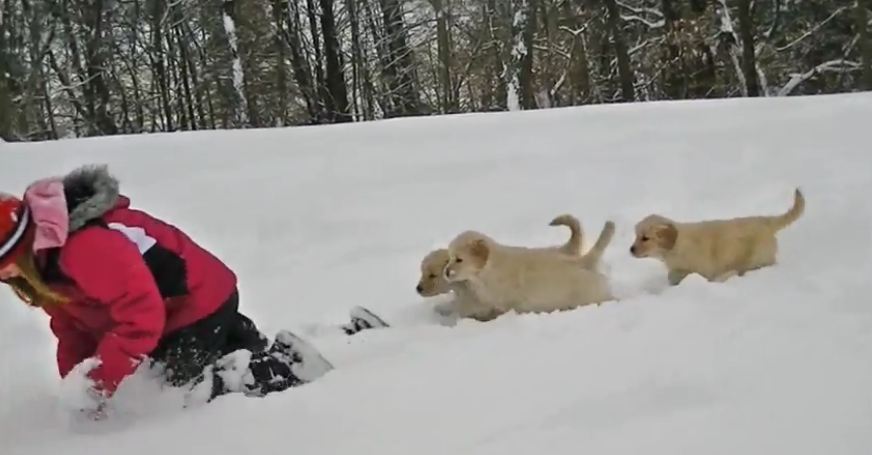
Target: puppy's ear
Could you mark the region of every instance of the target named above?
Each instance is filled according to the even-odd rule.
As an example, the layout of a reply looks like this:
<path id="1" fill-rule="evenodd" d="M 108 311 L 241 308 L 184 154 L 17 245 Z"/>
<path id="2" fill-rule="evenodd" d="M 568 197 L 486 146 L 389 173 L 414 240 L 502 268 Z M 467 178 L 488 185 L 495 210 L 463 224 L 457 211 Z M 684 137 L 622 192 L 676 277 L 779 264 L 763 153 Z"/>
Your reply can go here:
<path id="1" fill-rule="evenodd" d="M 483 264 L 487 262 L 490 253 L 490 249 L 487 243 L 484 239 L 476 239 L 470 246 L 470 253 Z"/>
<path id="2" fill-rule="evenodd" d="M 657 226 L 656 231 L 656 235 L 659 241 L 661 247 L 667 250 L 671 250 L 675 245 L 677 239 L 678 233 L 677 229 L 674 224 L 667 222 Z"/>

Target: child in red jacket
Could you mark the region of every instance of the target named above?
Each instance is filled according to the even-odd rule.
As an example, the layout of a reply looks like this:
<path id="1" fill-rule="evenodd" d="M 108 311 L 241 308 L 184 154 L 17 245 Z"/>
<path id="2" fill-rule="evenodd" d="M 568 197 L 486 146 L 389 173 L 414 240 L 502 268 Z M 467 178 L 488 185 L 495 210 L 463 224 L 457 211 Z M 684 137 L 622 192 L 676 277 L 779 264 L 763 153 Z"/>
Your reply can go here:
<path id="1" fill-rule="evenodd" d="M 93 407 L 84 411 L 99 419 L 105 402 L 146 357 L 162 368 L 167 382 L 175 386 L 207 384 L 210 400 L 225 393 L 238 392 L 258 396 L 313 381 L 333 368 L 315 349 L 289 331 L 280 331 L 271 346 L 252 321 L 238 311 L 237 276 L 224 264 L 179 229 L 131 207 L 127 198 L 119 194 L 118 183 L 103 167 L 85 167 L 63 177 L 38 181 L 27 189 L 23 201 L 8 195 L 0 195 L 0 280 L 11 286 L 20 299 L 45 311 L 50 317 L 50 326 L 58 341 L 56 362 L 62 378 L 83 361 L 92 357 L 99 362 L 87 373 L 92 382 Z M 344 327 L 347 334 L 387 324 L 360 307 L 352 313 L 352 323 Z"/>

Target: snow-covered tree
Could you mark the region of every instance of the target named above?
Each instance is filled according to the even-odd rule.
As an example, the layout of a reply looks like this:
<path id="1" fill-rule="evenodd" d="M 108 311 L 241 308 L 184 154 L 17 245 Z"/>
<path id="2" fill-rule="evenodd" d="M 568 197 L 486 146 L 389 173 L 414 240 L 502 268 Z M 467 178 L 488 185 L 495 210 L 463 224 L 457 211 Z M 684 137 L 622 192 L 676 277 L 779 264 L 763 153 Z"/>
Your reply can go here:
<path id="1" fill-rule="evenodd" d="M 5 0 L 0 3 L 0 136 L 10 142 L 125 133 L 326 123 L 435 113 L 530 109 L 617 101 L 818 94 L 872 89 L 872 0 L 566 0 L 124 0 Z"/>
<path id="2" fill-rule="evenodd" d="M 236 30 L 237 29 L 234 10 L 235 0 L 223 0 L 222 17 L 223 25 L 231 55 L 232 61 L 232 84 L 238 105 L 234 108 L 234 123 L 238 126 L 245 126 L 249 124 L 248 109 L 248 101 L 245 91 L 245 76 L 239 50 L 239 43 Z"/>

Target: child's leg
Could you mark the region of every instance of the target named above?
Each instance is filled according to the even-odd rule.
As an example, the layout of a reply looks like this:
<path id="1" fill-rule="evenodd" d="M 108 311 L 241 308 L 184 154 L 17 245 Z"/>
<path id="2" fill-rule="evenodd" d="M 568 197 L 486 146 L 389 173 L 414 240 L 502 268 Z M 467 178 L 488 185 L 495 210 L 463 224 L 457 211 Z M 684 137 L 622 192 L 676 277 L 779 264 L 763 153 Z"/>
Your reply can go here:
<path id="1" fill-rule="evenodd" d="M 260 396 L 310 382 L 327 373 L 333 367 L 316 349 L 289 331 L 279 331 L 272 346 L 267 350 L 268 340 L 257 328 L 253 321 L 238 312 L 238 294 L 234 293 L 222 307 L 212 315 L 165 338 L 150 356 L 156 361 L 164 365 L 167 382 L 175 386 L 191 386 L 204 391 L 209 397 L 207 401 L 228 393 L 241 392 L 247 395 Z"/>
<path id="2" fill-rule="evenodd" d="M 241 392 L 247 395 L 260 396 L 312 381 L 329 371 L 333 367 L 319 352 L 304 341 L 288 331 L 282 331 L 277 334 L 274 344 L 267 349 L 269 341 L 252 320 L 238 312 L 238 294 L 234 293 L 229 303 L 233 310 L 224 321 L 220 329 L 208 328 L 215 334 L 224 333 L 218 357 L 212 361 L 212 366 L 198 382 L 210 379 L 211 392 L 209 400 L 228 393 Z"/>
<path id="3" fill-rule="evenodd" d="M 241 313 L 237 312 L 234 316 L 230 324 L 227 340 L 223 353 L 224 355 L 240 349 L 245 349 L 254 352 L 258 352 L 266 350 L 269 344 L 268 338 L 258 329 L 253 321 Z"/>
<path id="4" fill-rule="evenodd" d="M 168 384 L 175 386 L 182 386 L 200 377 L 205 367 L 213 363 L 224 354 L 228 340 L 229 333 L 236 314 L 236 300 L 232 298 L 217 311 L 211 315 L 189 326 L 183 328 L 163 338 L 156 349 L 150 355 L 151 359 L 164 367 L 164 376 Z"/>

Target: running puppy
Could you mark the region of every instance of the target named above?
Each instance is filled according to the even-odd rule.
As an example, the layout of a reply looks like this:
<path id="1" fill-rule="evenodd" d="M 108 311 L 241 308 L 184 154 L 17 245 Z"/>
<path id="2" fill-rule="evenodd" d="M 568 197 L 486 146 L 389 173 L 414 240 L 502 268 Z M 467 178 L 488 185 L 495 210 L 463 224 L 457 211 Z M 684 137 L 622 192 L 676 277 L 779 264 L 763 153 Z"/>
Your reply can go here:
<path id="1" fill-rule="evenodd" d="M 614 233 L 614 223 L 608 221 L 603 229 L 599 249 L 581 257 L 557 254 L 539 249 L 525 248 L 502 245 L 484 234 L 473 231 L 467 231 L 457 236 L 449 245 L 449 262 L 445 269 L 445 277 L 449 283 L 464 283 L 480 304 L 502 313 L 513 310 L 520 313 L 565 310 L 592 303 L 600 303 L 612 299 L 606 276 L 590 268 L 592 261 L 598 261 Z"/>
<path id="2" fill-rule="evenodd" d="M 471 318 L 481 321 L 491 320 L 503 313 L 492 306 L 481 304 L 466 282 L 448 282 L 445 276 L 444 271 L 449 262 L 450 256 L 447 249 L 438 249 L 430 252 L 421 262 L 421 275 L 416 289 L 417 293 L 423 297 L 430 297 L 450 292 L 454 292 L 454 299 L 452 303 L 452 309 L 460 318 Z M 560 215 L 549 224 L 553 226 L 561 225 L 568 226 L 572 233 L 570 239 L 562 247 L 529 248 L 529 250 L 578 256 L 582 238 L 580 224 L 576 218 L 570 215 Z M 600 234 L 595 244 L 582 258 L 580 262 L 582 267 L 593 269 L 597 267 L 604 251 L 614 235 L 614 223 L 608 222 Z"/>
<path id="3" fill-rule="evenodd" d="M 451 292 L 455 286 L 450 285 L 445 279 L 443 271 L 449 260 L 447 249 L 438 249 L 426 254 L 420 265 L 421 274 L 415 291 L 423 297 L 430 297 Z M 578 219 L 571 215 L 565 214 L 553 219 L 548 225 L 553 226 L 565 226 L 569 228 L 571 235 L 564 245 L 540 248 L 541 250 L 573 255 L 580 255 L 583 233 Z"/>
<path id="4" fill-rule="evenodd" d="M 629 251 L 636 258 L 652 257 L 660 260 L 668 267 L 668 279 L 671 285 L 677 285 L 689 274 L 696 273 L 713 282 L 722 282 L 736 275 L 741 276 L 749 271 L 776 264 L 777 244 L 776 233 L 796 221 L 804 213 L 805 201 L 800 189 L 795 189 L 793 206 L 784 214 L 776 216 L 758 216 L 687 223 L 677 222 L 659 215 L 649 215 L 635 226 L 636 238 Z"/>
<path id="5" fill-rule="evenodd" d="M 449 254 L 447 249 L 437 249 L 426 255 L 421 264 L 421 276 L 416 287 L 417 293 L 423 297 L 431 297 L 452 292 L 454 297 L 449 306 L 445 307 L 444 314 L 454 313 L 461 318 L 470 318 L 485 322 L 499 316 L 492 308 L 480 304 L 464 282 L 450 283 L 444 278 L 444 270 L 449 261 Z"/>

